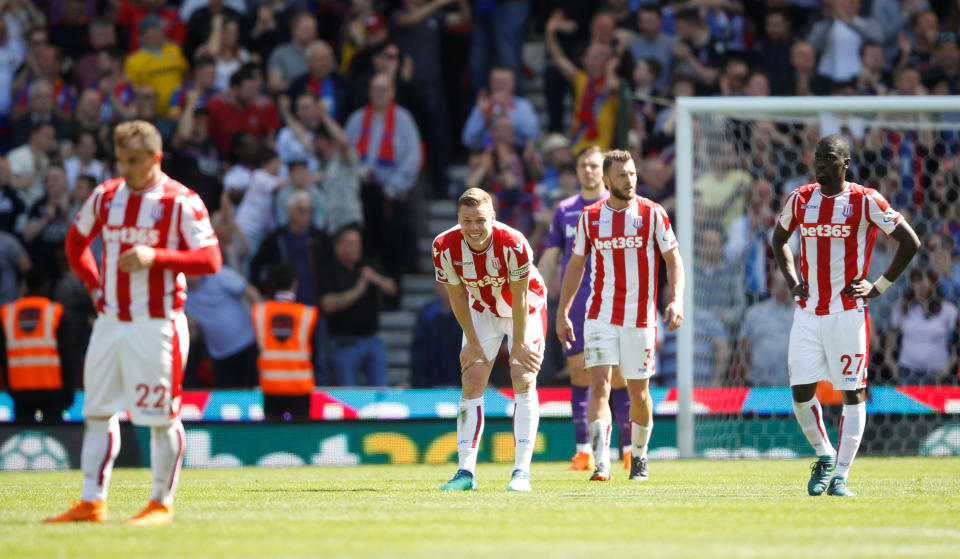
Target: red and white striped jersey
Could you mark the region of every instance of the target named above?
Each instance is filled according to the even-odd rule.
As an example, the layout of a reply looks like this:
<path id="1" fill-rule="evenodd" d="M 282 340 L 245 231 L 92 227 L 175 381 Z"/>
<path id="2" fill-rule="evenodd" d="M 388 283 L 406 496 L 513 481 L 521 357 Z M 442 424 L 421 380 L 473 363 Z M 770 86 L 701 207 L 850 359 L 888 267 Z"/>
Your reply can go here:
<path id="1" fill-rule="evenodd" d="M 584 208 L 579 219 L 573 253 L 583 256 L 592 250 L 590 277 L 591 292 L 587 302 L 587 318 L 600 320 L 614 325 L 642 327 L 656 326 L 657 278 L 661 254 L 677 249 L 678 243 L 667 215 L 659 203 L 636 195 L 634 201 L 625 209 L 615 210 L 606 205 L 610 200 L 597 202 Z"/>
<path id="2" fill-rule="evenodd" d="M 833 196 L 823 196 L 819 183 L 808 184 L 797 189 L 788 196 L 779 219 L 780 225 L 789 232 L 800 230 L 800 273 L 802 281 L 807 282 L 810 298 L 798 302 L 799 306 L 808 312 L 823 315 L 864 307 L 864 302 L 860 299 L 841 295 L 841 291 L 853 281 L 863 279 L 869 267 L 872 249 L 878 227 L 889 235 L 903 219 L 876 190 L 847 181 L 842 192 Z"/>
<path id="3" fill-rule="evenodd" d="M 512 294 L 509 288 L 509 281 L 518 281 L 529 277 L 527 299 L 528 313 L 538 312 L 545 303 L 546 293 L 544 282 L 533 262 L 533 251 L 522 233 L 506 225 L 494 221 L 492 239 L 487 249 L 481 253 L 474 252 L 463 237 L 459 224 L 437 236 L 433 244 L 433 255 L 436 279 L 440 283 L 452 285 L 464 285 L 468 293 L 470 305 L 475 310 L 503 318 L 512 317 Z"/>
<path id="4" fill-rule="evenodd" d="M 219 244 L 205 207 L 198 195 L 177 181 L 163 175 L 156 185 L 138 192 L 128 187 L 122 178 L 109 180 L 96 188 L 79 211 L 74 226 L 80 234 L 87 238 L 102 235 L 103 254 L 100 266 L 100 294 L 97 306 L 101 313 L 124 321 L 153 318 L 171 319 L 182 309 L 186 285 L 184 276 L 171 270 L 154 267 L 129 274 L 120 270 L 117 265 L 120 254 L 136 245 L 178 250 L 195 249 Z"/>

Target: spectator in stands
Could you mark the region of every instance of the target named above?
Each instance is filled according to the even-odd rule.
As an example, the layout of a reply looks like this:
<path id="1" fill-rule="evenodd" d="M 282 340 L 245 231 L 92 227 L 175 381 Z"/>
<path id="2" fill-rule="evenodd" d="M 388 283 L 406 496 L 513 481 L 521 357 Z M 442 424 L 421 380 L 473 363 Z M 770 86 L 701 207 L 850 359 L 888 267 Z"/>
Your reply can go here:
<path id="1" fill-rule="evenodd" d="M 306 50 L 311 43 L 317 40 L 317 22 L 313 15 L 308 12 L 299 12 L 290 20 L 291 40 L 275 48 L 270 54 L 267 64 L 268 73 L 267 86 L 270 92 L 276 94 L 287 92 L 294 81 L 308 73 L 309 69 Z"/>
<path id="2" fill-rule="evenodd" d="M 743 59 L 735 57 L 729 57 L 724 64 L 722 73 L 719 76 L 717 82 L 720 96 L 741 96 L 745 94 L 745 89 L 749 75 L 749 67 Z"/>
<path id="3" fill-rule="evenodd" d="M 829 86 L 829 80 L 816 72 L 816 52 L 813 46 L 808 42 L 799 40 L 794 42 L 791 48 L 790 62 L 793 70 L 787 75 L 782 75 L 773 82 L 773 94 L 780 96 L 796 96 L 823 95 L 827 93 Z"/>
<path id="4" fill-rule="evenodd" d="M 184 44 L 186 32 L 185 25 L 180 19 L 176 10 L 166 7 L 166 0 L 120 0 L 115 20 L 116 24 L 121 27 L 129 38 L 128 46 L 128 52 L 133 53 L 147 42 L 143 38 L 145 29 L 142 25 L 143 20 L 149 18 L 160 21 L 165 35 L 169 40 L 178 45 Z"/>
<path id="5" fill-rule="evenodd" d="M 256 251 L 260 244 L 274 228 L 273 213 L 273 199 L 275 191 L 287 181 L 279 177 L 280 160 L 275 151 L 269 148 L 261 148 L 258 157 L 258 167 L 252 174 L 249 185 L 236 211 L 236 221 L 237 225 L 250 241 L 252 249 Z"/>
<path id="6" fill-rule="evenodd" d="M 146 85 L 134 87 L 134 99 L 131 118 L 135 120 L 144 120 L 154 125 L 160 132 L 164 142 L 170 143 L 174 131 L 173 122 L 165 119 L 161 119 L 158 114 L 158 94 L 152 86 Z"/>
<path id="7" fill-rule="evenodd" d="M 315 385 L 313 365 L 315 350 L 324 342 L 316 335 L 317 307 L 294 302 L 294 292 L 297 288 L 296 272 L 290 264 L 280 263 L 271 270 L 271 283 L 277 287 L 271 300 L 254 304 L 251 315 L 259 349 L 257 364 L 264 403 L 264 414 L 268 420 L 304 420 L 309 418 L 310 395 Z"/>
<path id="8" fill-rule="evenodd" d="M 50 109 L 52 113 L 62 118 L 69 118 L 72 113 L 75 100 L 75 93 L 72 86 L 62 78 L 63 62 L 55 46 L 44 45 L 37 48 L 34 63 L 36 68 L 32 76 L 20 90 L 13 112 L 14 120 L 29 112 L 43 114 L 37 107 L 31 106 L 30 100 L 31 90 L 31 85 L 39 81 L 44 81 L 50 84 L 52 88 L 52 103 Z"/>
<path id="9" fill-rule="evenodd" d="M 762 179 L 755 179 L 745 195 L 747 199 L 747 213 L 737 218 L 731 223 L 723 250 L 726 261 L 744 270 L 744 283 L 740 288 L 745 291 L 750 302 L 757 302 L 767 296 L 769 279 L 774 265 L 772 254 L 768 254 L 768 247 L 775 223 L 776 216 L 773 206 L 773 188 L 769 181 Z"/>
<path id="10" fill-rule="evenodd" d="M 200 197 L 210 212 L 214 212 L 220 207 L 222 194 L 220 151 L 208 131 L 208 120 L 206 110 L 197 106 L 202 95 L 199 89 L 192 89 L 186 95 L 185 106 L 177 122 L 177 129 L 170 147 L 169 156 L 163 162 L 164 171 L 184 184 L 188 184 Z"/>
<path id="11" fill-rule="evenodd" d="M 177 43 L 169 40 L 164 33 L 165 20 L 155 14 L 148 14 L 139 20 L 138 27 L 141 47 L 127 58 L 124 68 L 130 82 L 136 86 L 150 86 L 155 90 L 157 97 L 156 101 L 157 113 L 160 118 L 165 118 L 169 112 L 170 99 L 174 92 L 183 85 L 189 65 Z"/>
<path id="12" fill-rule="evenodd" d="M 945 382 L 957 369 L 956 341 L 958 322 L 958 309 L 955 303 L 945 299 L 939 284 L 939 276 L 934 269 L 922 265 L 913 268 L 909 274 L 910 284 L 899 303 L 894 307 L 890 330 L 887 334 L 885 344 L 887 361 L 892 363 L 894 350 L 899 350 L 897 380 L 898 384 L 912 385 L 939 384 Z"/>
<path id="13" fill-rule="evenodd" d="M 556 198 L 555 194 L 559 191 L 560 187 L 559 177 L 562 169 L 571 166 L 575 166 L 574 157 L 567 137 L 559 133 L 551 133 L 544 138 L 540 145 L 540 154 L 543 159 L 541 182 L 546 190 L 545 195 L 551 198 Z"/>
<path id="14" fill-rule="evenodd" d="M 928 10 L 917 13 L 914 17 L 912 24 L 912 32 L 908 34 L 902 34 L 898 36 L 899 55 L 894 66 L 894 72 L 904 67 L 911 67 L 921 71 L 926 70 L 931 61 L 936 42 L 939 35 L 939 19 L 935 12 Z"/>
<path id="15" fill-rule="evenodd" d="M 288 173 L 288 166 L 295 162 L 304 162 L 312 175 L 319 172 L 319 162 L 316 156 L 313 145 L 314 135 L 313 131 L 320 121 L 320 115 L 321 107 L 316 94 L 303 89 L 300 94 L 293 98 L 295 103 L 293 116 L 289 111 L 289 97 L 281 97 L 279 106 L 281 117 L 286 124 L 277 134 L 276 149 L 283 164 L 281 174 L 286 177 Z M 293 131 L 298 126 L 300 130 L 299 135 Z"/>
<path id="16" fill-rule="evenodd" d="M 653 134 L 653 130 L 659 108 L 658 104 L 654 103 L 654 97 L 659 95 L 654 88 L 662 71 L 660 64 L 655 58 L 646 58 L 636 61 L 634 66 L 630 91 L 631 92 L 630 129 L 636 133 L 638 139 L 641 143 Z"/>
<path id="17" fill-rule="evenodd" d="M 466 188 L 480 188 L 490 193 L 495 201 L 497 220 L 517 229 L 527 236 L 532 234 L 536 225 L 535 220 L 537 214 L 542 208 L 541 200 L 535 195 L 535 188 L 538 177 L 534 165 L 532 148 L 521 151 L 515 147 L 512 121 L 507 114 L 494 114 L 488 118 L 488 127 L 494 142 L 480 154 L 471 159 L 471 172 L 465 180 Z M 535 241 L 531 239 L 531 245 L 536 246 Z"/>
<path id="18" fill-rule="evenodd" d="M 243 21 L 243 14 L 224 0 L 208 0 L 197 6 L 197 9 L 185 18 L 181 7 L 180 20 L 186 22 L 186 38 L 184 44 L 184 52 L 191 54 L 196 52 L 203 44 L 207 43 L 216 26 L 216 20 L 231 19 L 238 22 Z M 238 5 L 243 6 L 245 1 L 241 0 Z M 189 2 L 183 2 L 184 7 Z"/>
<path id="19" fill-rule="evenodd" d="M 25 38 L 26 46 L 22 66 L 18 69 L 11 89 L 15 96 L 15 104 L 19 103 L 21 95 L 28 83 L 42 76 L 43 72 L 41 60 L 43 52 L 50 46 L 49 33 L 44 24 L 32 27 L 25 25 L 11 14 L 10 17 L 4 16 L 7 27 L 14 36 L 20 36 Z"/>
<path id="20" fill-rule="evenodd" d="M 944 233 L 939 233 L 929 236 L 924 243 L 929 254 L 929 265 L 939 274 L 939 286 L 946 300 L 955 302 L 960 301 L 960 258 L 954 257 L 955 243 L 951 235 Z"/>
<path id="21" fill-rule="evenodd" d="M 129 80 L 124 68 L 124 53 L 118 48 L 109 48 L 99 52 L 96 59 L 98 74 L 98 78 L 91 83 L 89 89 L 82 92 L 81 96 L 89 95 L 87 91 L 92 90 L 98 93 L 99 121 L 115 124 L 133 118 L 134 84 Z M 88 114 L 83 116 L 84 120 L 89 118 Z M 78 102 L 77 111 L 81 110 Z"/>
<path id="22" fill-rule="evenodd" d="M 65 266 L 63 247 L 72 217 L 68 214 L 71 206 L 70 192 L 67 185 L 67 178 L 63 167 L 58 164 L 51 164 L 44 174 L 44 195 L 31 205 L 29 219 L 25 227 L 23 237 L 35 266 L 43 271 L 45 277 L 55 282 L 59 279 Z"/>
<path id="23" fill-rule="evenodd" d="M 745 209 L 743 193 L 747 190 L 752 182 L 752 178 L 744 169 L 735 145 L 727 143 L 715 147 L 720 151 L 711 154 L 707 159 L 707 171 L 694 182 L 694 190 L 700 196 L 708 215 L 708 219 L 718 220 L 721 227 L 726 230 L 737 216 L 743 215 Z"/>
<path id="24" fill-rule="evenodd" d="M 318 185 L 314 182 L 315 174 L 311 173 L 305 161 L 292 161 L 289 166 L 289 182 L 277 189 L 274 201 L 275 224 L 279 227 L 285 227 L 290 221 L 287 206 L 287 201 L 294 193 L 303 192 L 307 194 L 311 201 L 311 212 L 310 221 L 313 227 L 321 231 L 326 229 L 325 221 L 327 216 L 323 195 L 320 191 Z"/>
<path id="25" fill-rule="evenodd" d="M 941 32 L 938 36 L 932 59 L 932 63 L 922 75 L 924 86 L 931 91 L 935 84 L 941 81 L 947 81 L 950 95 L 960 93 L 960 46 L 958 46 L 957 34 L 953 32 Z"/>
<path id="26" fill-rule="evenodd" d="M 790 296 L 790 292 L 781 274 L 775 272 L 771 277 L 771 297 L 748 307 L 740 330 L 738 352 L 740 365 L 743 369 L 744 379 L 749 386 L 782 386 L 788 381 L 787 358 L 789 335 L 796 305 Z"/>
<path id="27" fill-rule="evenodd" d="M 110 146 L 110 136 L 112 128 L 112 123 L 103 119 L 101 115 L 101 96 L 99 91 L 94 89 L 86 89 L 80 93 L 73 119 L 65 124 L 63 136 L 67 138 L 76 139 L 80 133 L 89 133 L 93 135 L 96 141 L 96 156 L 106 155 L 105 146 Z M 132 104 L 133 94 L 131 89 L 130 101 Z M 132 106 L 130 113 L 132 117 Z"/>
<path id="28" fill-rule="evenodd" d="M 51 83 L 43 79 L 37 79 L 31 83 L 27 91 L 27 105 L 26 112 L 15 118 L 12 124 L 9 144 L 15 148 L 22 145 L 28 141 L 34 128 L 40 124 L 51 124 L 57 137 L 62 135 L 65 125 L 65 121 L 60 115 L 55 105 L 55 92 Z"/>
<path id="29" fill-rule="evenodd" d="M 428 113 L 422 89 L 413 80 L 413 62 L 410 57 L 403 54 L 396 42 L 389 40 L 385 40 L 372 48 L 370 71 L 360 75 L 351 75 L 352 103 L 352 110 L 369 104 L 369 97 L 370 81 L 375 75 L 383 73 L 392 77 L 395 91 L 395 101 L 410 112 L 417 124 L 418 130 L 422 130 L 432 117 Z"/>
<path id="30" fill-rule="evenodd" d="M 333 50 L 326 41 L 314 41 L 306 48 L 306 56 L 308 72 L 302 76 L 292 81 L 288 93 L 291 99 L 298 99 L 302 94 L 307 93 L 313 96 L 316 100 L 321 101 L 327 114 L 334 118 L 339 122 L 343 122 L 349 113 L 349 86 L 345 79 L 336 71 L 336 60 Z M 303 123 L 312 129 L 316 124 Z"/>
<path id="31" fill-rule="evenodd" d="M 667 162 L 663 157 L 655 156 L 650 156 L 643 159 L 638 174 L 638 194 L 656 201 L 667 211 L 669 216 L 673 216 L 676 207 L 673 165 Z"/>
<path id="32" fill-rule="evenodd" d="M 486 126 L 488 118 L 494 114 L 507 114 L 512 121 L 515 134 L 515 144 L 522 149 L 528 141 L 537 139 L 539 128 L 539 119 L 530 100 L 514 95 L 515 86 L 514 75 L 509 68 L 495 67 L 490 71 L 489 82 L 489 91 L 481 89 L 477 96 L 477 101 L 471 111 L 462 131 L 462 140 L 465 146 L 475 150 L 484 149 L 494 143 Z"/>
<path id="33" fill-rule="evenodd" d="M 353 79 L 360 77 L 365 84 L 374 73 L 372 57 L 374 53 L 390 36 L 385 18 L 377 12 L 371 12 L 363 18 L 364 37 L 362 44 L 358 44 L 360 47 L 351 58 L 346 74 Z M 355 94 L 359 90 L 354 86 Z"/>
<path id="34" fill-rule="evenodd" d="M 328 234 L 332 235 L 349 224 L 363 225 L 364 213 L 361 201 L 361 179 L 363 171 L 358 156 L 343 130 L 336 121 L 328 116 L 324 116 L 314 133 L 314 144 L 316 153 L 322 166 L 323 177 L 322 184 L 323 197 L 326 208 L 326 225 Z"/>
<path id="35" fill-rule="evenodd" d="M 344 18 L 342 36 L 339 47 L 340 59 L 339 71 L 345 75 L 349 74 L 354 56 L 363 48 L 367 41 L 366 23 L 369 17 L 377 15 L 373 8 L 373 0 L 350 0 L 349 5 L 349 11 Z M 377 22 L 376 17 L 371 20 Z M 382 21 L 382 17 L 378 19 Z"/>
<path id="36" fill-rule="evenodd" d="M 687 7 L 676 13 L 676 30 L 677 40 L 674 45 L 673 53 L 674 57 L 673 62 L 675 69 L 695 78 L 698 94 L 706 95 L 716 92 L 719 72 L 726 58 L 726 48 L 722 41 L 712 36 L 710 29 L 696 7 Z"/>
<path id="37" fill-rule="evenodd" d="M 392 77 L 379 73 L 370 81 L 370 102 L 365 108 L 356 110 L 347 121 L 345 132 L 349 142 L 355 149 L 364 168 L 361 172 L 364 182 L 361 193 L 364 208 L 365 238 L 365 254 L 371 258 L 379 258 L 389 276 L 398 277 L 406 269 L 413 257 L 410 195 L 418 177 L 421 161 L 420 134 L 410 113 L 395 102 L 395 92 Z"/>
<path id="38" fill-rule="evenodd" d="M 781 9 L 773 8 L 768 9 L 764 17 L 764 33 L 751 47 L 749 60 L 752 67 L 764 71 L 769 78 L 774 81 L 786 77 L 790 74 L 790 66 L 791 46 L 793 39 L 790 20 L 786 12 Z"/>
<path id="39" fill-rule="evenodd" d="M 226 91 L 229 87 L 230 78 L 243 65 L 253 61 L 259 61 L 259 55 L 252 53 L 242 46 L 240 40 L 241 24 L 239 19 L 231 16 L 219 14 L 213 17 L 212 31 L 206 43 L 196 53 L 213 57 L 215 62 L 215 71 L 214 88 L 219 91 Z"/>
<path id="40" fill-rule="evenodd" d="M 0 327 L 3 331 L 0 342 L 0 371 L 14 404 L 14 422 L 22 426 L 35 423 L 35 413 L 40 410 L 42 424 L 58 424 L 63 422 L 62 412 L 72 405 L 74 398 L 74 389 L 79 356 L 71 354 L 65 343 L 67 339 L 65 327 L 70 318 L 65 316 L 63 307 L 49 299 L 51 288 L 50 280 L 39 270 L 32 270 L 26 274 L 26 292 L 24 297 L 0 307 Z M 47 362 L 51 355 L 55 356 L 52 363 Z"/>
<path id="41" fill-rule="evenodd" d="M 0 154 L 0 231 L 19 236 L 21 233 L 26 221 L 28 207 L 23 197 L 22 192 L 14 188 L 11 184 L 10 165 L 6 156 Z"/>
<path id="42" fill-rule="evenodd" d="M 75 62 L 73 70 L 73 83 L 81 91 L 89 87 L 100 75 L 97 59 L 100 52 L 107 49 L 119 49 L 116 33 L 116 28 L 112 19 L 107 16 L 98 16 L 89 23 L 87 30 L 87 36 L 90 46 L 90 51 L 78 58 L 74 58 Z"/>
<path id="43" fill-rule="evenodd" d="M 694 387 L 717 387 L 724 386 L 730 362 L 731 350 L 727 333 L 722 322 L 714 312 L 697 306 L 693 312 L 694 344 L 693 362 L 694 366 Z M 677 380 L 677 354 L 678 348 L 677 331 L 665 332 L 662 348 L 658 350 L 657 374 L 651 379 L 660 386 L 675 387 Z M 667 328 L 658 328 L 659 331 Z"/>
<path id="44" fill-rule="evenodd" d="M 168 117 L 172 119 L 179 118 L 186 105 L 189 92 L 196 90 L 197 96 L 194 109 L 203 109 L 219 92 L 229 90 L 229 79 L 224 87 L 220 89 L 217 83 L 217 62 L 212 56 L 200 55 L 194 59 L 190 80 L 185 83 L 172 94 L 168 111 Z"/>
<path id="45" fill-rule="evenodd" d="M 210 101 L 207 106 L 208 128 L 222 153 L 231 153 L 232 142 L 237 132 L 248 132 L 257 140 L 270 140 L 280 125 L 275 105 L 271 102 L 259 102 L 261 79 L 252 68 L 245 66 L 231 76 L 229 91 L 223 96 Z"/>
<path id="46" fill-rule="evenodd" d="M 616 74 L 617 60 L 609 46 L 591 42 L 583 57 L 583 69 L 576 67 L 564 53 L 555 35 L 565 24 L 562 12 L 556 12 L 547 23 L 546 32 L 547 46 L 557 70 L 573 85 L 575 98 L 574 105 L 574 116 L 570 134 L 574 152 L 578 152 L 591 145 L 596 145 L 604 150 L 611 149 L 618 107 L 619 79 Z"/>
<path id="47" fill-rule="evenodd" d="M 54 153 L 57 147 L 53 123 L 45 122 L 40 122 L 31 129 L 28 142 L 9 152 L 7 158 L 11 175 L 10 182 L 11 186 L 21 194 L 28 205 L 33 203 L 43 196 L 43 180 L 50 163 L 50 154 Z"/>
<path id="48" fill-rule="evenodd" d="M 694 298 L 696 307 L 714 313 L 731 335 L 739 330 L 740 320 L 745 307 L 743 271 L 726 263 L 723 258 L 724 236 L 721 230 L 714 225 L 700 225 L 697 231 L 695 248 L 697 264 L 694 268 L 695 285 L 710 287 L 703 289 L 696 288 Z"/>
<path id="49" fill-rule="evenodd" d="M 450 305 L 448 293 L 444 285 L 434 282 L 435 297 L 420 310 L 413 330 L 410 348 L 410 375 L 409 386 L 415 388 L 459 388 L 461 384 L 461 371 L 459 356 L 463 334 Z"/>
<path id="50" fill-rule="evenodd" d="M 107 169 L 103 162 L 95 158 L 98 148 L 96 136 L 88 131 L 80 131 L 74 141 L 74 155 L 64 160 L 63 165 L 67 179 L 67 185 L 70 191 L 73 191 L 78 176 L 87 175 L 91 177 L 99 184 L 108 178 Z"/>
<path id="51" fill-rule="evenodd" d="M 258 384 L 257 355 L 257 345 L 250 313 L 250 305 L 261 302 L 260 293 L 235 269 L 224 266 L 215 275 L 187 276 L 188 293 L 184 308 L 185 313 L 198 324 L 208 353 L 213 360 L 213 370 L 216 388 L 252 388 Z"/>
<path id="52" fill-rule="evenodd" d="M 528 0 L 497 1 L 496 0 L 474 2 L 472 14 L 473 31 L 469 67 L 471 86 L 473 91 L 479 93 L 486 85 L 485 80 L 491 69 L 498 66 L 510 72 L 515 83 L 522 79 L 522 45 L 530 11 L 530 4 Z"/>
<path id="53" fill-rule="evenodd" d="M 51 37 L 51 43 L 65 53 L 70 53 L 71 58 L 76 58 L 90 50 L 87 34 L 87 28 L 89 21 L 84 13 L 86 0 L 64 0 L 62 16 L 52 21 L 48 27 Z"/>
<path id="54" fill-rule="evenodd" d="M 883 35 L 882 44 L 885 67 L 892 67 L 899 50 L 899 38 L 902 33 L 909 33 L 911 24 L 919 13 L 930 10 L 928 0 L 871 0 L 870 5 L 870 18 L 878 24 Z"/>
<path id="55" fill-rule="evenodd" d="M 926 94 L 926 90 L 922 84 L 920 71 L 913 67 L 907 66 L 898 69 L 895 74 L 895 95 L 921 95 Z"/>
<path id="56" fill-rule="evenodd" d="M 381 294 L 390 297 L 397 295 L 397 284 L 393 279 L 376 271 L 363 261 L 363 243 L 360 231 L 355 227 L 347 226 L 334 237 L 335 260 L 328 273 L 321 276 L 320 287 L 320 307 L 328 317 L 330 360 L 338 386 L 358 386 L 360 382 L 359 372 L 363 372 L 366 386 L 387 386 L 387 359 L 386 348 L 378 334 Z"/>
<path id="57" fill-rule="evenodd" d="M 860 71 L 861 65 L 859 56 L 860 48 L 864 42 L 883 43 L 883 33 L 877 21 L 859 15 L 860 0 L 824 0 L 824 19 L 814 24 L 807 38 L 821 56 L 817 70 L 820 75 L 835 81 L 847 81 L 856 77 Z"/>
<path id="58" fill-rule="evenodd" d="M 629 41 L 628 47 L 635 65 L 646 59 L 656 60 L 660 66 L 660 72 L 652 86 L 654 92 L 666 91 L 669 86 L 669 78 L 672 72 L 672 52 L 675 39 L 672 35 L 663 31 L 661 10 L 657 3 L 643 3 L 639 8 L 637 17 L 639 30 L 639 34 Z"/>
<path id="59" fill-rule="evenodd" d="M 880 44 L 873 42 L 864 42 L 860 48 L 861 69 L 855 80 L 855 90 L 858 95 L 886 95 L 892 81 L 889 75 L 884 69 L 885 65 L 882 48 Z"/>
<path id="60" fill-rule="evenodd" d="M 6 151 L 8 147 L 7 142 L 10 132 L 9 128 L 12 120 L 13 98 L 12 92 L 14 80 L 17 70 L 23 62 L 26 50 L 26 45 L 18 28 L 12 33 L 6 22 L 5 18 L 0 17 L 0 151 Z"/>
<path id="61" fill-rule="evenodd" d="M 297 12 L 297 4 L 286 0 L 264 0 L 255 7 L 251 6 L 251 13 L 253 24 L 250 31 L 250 47 L 253 51 L 263 53 L 271 53 L 280 45 L 290 40 L 290 21 Z"/>
<path id="62" fill-rule="evenodd" d="M 10 233 L 5 231 L 0 231 L 0 304 L 10 303 L 19 297 L 20 278 L 33 267 L 28 253 L 18 239 Z"/>
<path id="63" fill-rule="evenodd" d="M 249 186 L 253 173 L 257 168 L 260 149 L 260 144 L 249 131 L 241 131 L 236 133 L 231 141 L 232 149 L 230 156 L 231 165 L 223 175 L 223 188 L 234 208 L 241 202 L 244 195 Z M 210 119 L 208 114 L 208 129 L 210 129 Z"/>

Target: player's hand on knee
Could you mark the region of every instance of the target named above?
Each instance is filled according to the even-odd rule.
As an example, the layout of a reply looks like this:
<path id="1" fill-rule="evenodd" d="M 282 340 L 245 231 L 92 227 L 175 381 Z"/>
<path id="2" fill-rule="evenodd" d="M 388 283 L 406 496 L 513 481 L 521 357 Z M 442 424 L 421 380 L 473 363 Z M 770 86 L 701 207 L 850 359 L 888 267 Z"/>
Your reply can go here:
<path id="1" fill-rule="evenodd" d="M 460 356 L 460 360 L 461 370 L 464 371 L 477 362 L 486 363 L 487 360 L 483 352 L 482 346 L 478 343 L 468 343 L 461 349 Z"/>
<path id="2" fill-rule="evenodd" d="M 518 364 L 526 370 L 534 373 L 539 371 L 542 361 L 542 355 L 529 345 L 524 342 L 519 344 L 515 344 L 510 354 L 511 364 Z"/>
<path id="3" fill-rule="evenodd" d="M 155 250 L 151 247 L 141 245 L 137 245 L 123 252 L 118 259 L 118 268 L 127 274 L 152 267 L 155 259 Z"/>

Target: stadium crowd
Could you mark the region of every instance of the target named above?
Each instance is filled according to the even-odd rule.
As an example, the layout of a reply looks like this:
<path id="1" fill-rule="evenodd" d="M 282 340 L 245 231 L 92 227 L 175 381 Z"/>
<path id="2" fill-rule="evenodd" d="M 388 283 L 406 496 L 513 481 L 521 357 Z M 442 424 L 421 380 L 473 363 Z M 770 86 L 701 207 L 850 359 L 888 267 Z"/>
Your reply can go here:
<path id="1" fill-rule="evenodd" d="M 250 306 L 290 290 L 292 300 L 319 308 L 312 355 L 317 385 L 386 385 L 386 348 L 377 335 L 379 311 L 398 307 L 404 275 L 418 270 L 416 244 L 424 203 L 431 199 L 454 199 L 466 188 L 479 187 L 493 194 L 499 220 L 525 233 L 538 255 L 543 250 L 556 202 L 579 192 L 573 157 L 586 146 L 628 149 L 638 163 L 639 192 L 674 212 L 674 98 L 681 96 L 953 95 L 960 93 L 960 3 L 941 0 L 663 0 L 260 0 L 0 0 L 0 236 L 0 304 L 14 301 L 30 287 L 65 306 L 65 353 L 82 356 L 95 312 L 85 288 L 63 260 L 63 241 L 79 207 L 97 184 L 115 175 L 111 137 L 117 123 L 137 118 L 154 123 L 164 136 L 163 171 L 196 191 L 209 209 L 223 251 L 224 269 L 213 277 L 191 278 L 186 310 L 197 336 L 188 367 L 188 386 L 256 387 L 257 341 Z M 727 122 L 723 138 L 695 172 L 696 278 L 695 307 L 697 385 L 787 385 L 786 350 L 793 304 L 773 261 L 768 241 L 784 196 L 812 179 L 812 150 L 820 137 L 837 132 L 847 137 L 854 149 L 850 180 L 878 189 L 917 228 L 925 247 L 908 274 L 872 305 L 872 380 L 916 385 L 958 383 L 960 272 L 960 131 L 904 132 L 825 114 L 807 121 L 787 123 L 763 118 Z M 458 386 L 458 333 L 442 289 L 420 314 L 413 336 L 410 386 Z M 551 331 L 541 384 L 564 383 L 563 356 Z M 675 383 L 676 336 L 664 338 L 655 385 Z M 543 42 L 549 55 L 543 68 L 526 64 L 521 53 L 524 41 Z M 877 276 L 893 258 L 890 242 L 879 235 L 869 276 Z M 543 84 L 545 119 L 524 92 L 530 83 Z M 467 163 L 467 177 L 458 183 L 447 177 L 451 163 Z M 280 290 L 274 282 L 284 265 L 296 273 Z M 560 284 L 547 286 L 555 306 Z"/>

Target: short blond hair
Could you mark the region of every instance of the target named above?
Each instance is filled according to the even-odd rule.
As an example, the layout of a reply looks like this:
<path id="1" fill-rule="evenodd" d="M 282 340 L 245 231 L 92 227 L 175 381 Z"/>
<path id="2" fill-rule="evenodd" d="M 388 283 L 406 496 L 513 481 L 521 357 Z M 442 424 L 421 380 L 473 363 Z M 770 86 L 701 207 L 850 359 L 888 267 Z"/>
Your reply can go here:
<path id="1" fill-rule="evenodd" d="M 629 151 L 617 149 L 609 151 L 604 154 L 603 169 L 603 174 L 606 175 L 614 162 L 625 164 L 633 159 Z"/>
<path id="2" fill-rule="evenodd" d="M 116 147 L 129 148 L 136 148 L 130 144 L 139 139 L 142 149 L 145 149 L 153 153 L 162 152 L 162 139 L 160 133 L 156 127 L 149 122 L 142 120 L 136 120 L 121 123 L 117 126 L 114 132 L 114 142 Z"/>
<path id="3" fill-rule="evenodd" d="M 493 205 L 491 196 L 485 190 L 478 188 L 469 188 L 459 197 L 457 206 L 458 210 L 462 207 L 478 207 L 485 204 Z"/>

